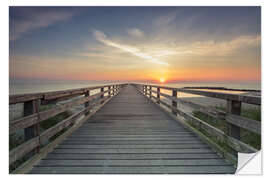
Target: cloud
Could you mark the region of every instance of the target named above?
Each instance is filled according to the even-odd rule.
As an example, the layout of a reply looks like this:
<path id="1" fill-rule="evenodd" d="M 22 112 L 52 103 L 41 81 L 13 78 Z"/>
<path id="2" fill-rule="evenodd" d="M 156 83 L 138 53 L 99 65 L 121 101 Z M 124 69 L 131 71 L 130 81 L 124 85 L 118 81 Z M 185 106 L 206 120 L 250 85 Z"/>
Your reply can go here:
<path id="1" fill-rule="evenodd" d="M 131 46 L 120 44 L 113 41 L 107 38 L 105 34 L 103 32 L 99 31 L 94 31 L 93 34 L 96 39 L 102 43 L 108 46 L 114 47 L 119 49 L 125 52 L 127 52 L 131 54 L 141 58 L 144 59 L 148 60 L 154 63 L 164 65 L 169 65 L 168 63 L 161 61 L 158 59 L 146 53 L 142 52 L 139 48 Z"/>
<path id="2" fill-rule="evenodd" d="M 154 25 L 159 26 L 165 27 L 172 23 L 175 19 L 179 12 L 178 11 L 175 11 L 171 12 L 165 15 L 163 15 L 154 20 Z"/>
<path id="3" fill-rule="evenodd" d="M 127 32 L 130 36 L 139 37 L 143 37 L 144 36 L 144 32 L 139 29 L 135 28 L 131 28 L 133 29 L 128 29 Z"/>
<path id="4" fill-rule="evenodd" d="M 75 13 L 73 12 L 63 11 L 59 11 L 56 10 L 52 11 L 41 11 L 33 13 L 26 13 L 26 18 L 18 20 L 16 19 L 10 19 L 10 40 L 12 41 L 16 40 L 20 38 L 26 33 L 28 32 L 36 29 L 50 26 L 60 21 L 63 21 L 68 19 L 72 17 Z"/>
<path id="5" fill-rule="evenodd" d="M 218 42 L 212 41 L 201 41 L 195 42 L 185 47 L 189 51 L 185 51 L 189 54 L 191 54 L 203 56 L 210 56 L 208 55 L 215 56 L 225 56 L 230 55 L 237 52 L 238 50 L 247 48 L 252 47 L 260 47 L 261 37 L 262 36 L 259 35 L 255 36 L 241 36 L 236 38 L 229 41 Z"/>

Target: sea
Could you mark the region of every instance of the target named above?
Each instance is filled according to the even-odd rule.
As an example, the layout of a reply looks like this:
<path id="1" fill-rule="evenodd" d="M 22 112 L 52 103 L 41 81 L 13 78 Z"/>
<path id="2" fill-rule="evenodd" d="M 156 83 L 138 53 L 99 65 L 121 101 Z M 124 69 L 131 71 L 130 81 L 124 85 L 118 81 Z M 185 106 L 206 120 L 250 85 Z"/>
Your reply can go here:
<path id="1" fill-rule="evenodd" d="M 79 88 L 92 87 L 96 86 L 112 84 L 119 83 L 124 83 L 126 82 L 114 82 L 116 83 L 109 82 L 111 83 L 103 82 L 70 82 L 62 81 L 46 82 L 42 82 L 35 81 L 31 82 L 13 82 L 9 83 L 9 95 L 22 94 L 35 93 L 42 92 L 46 92 L 62 90 L 74 89 Z M 261 90 L 261 83 L 259 82 L 240 82 L 242 83 L 236 82 L 229 82 L 180 82 L 178 83 L 166 83 L 158 84 L 152 83 L 153 84 L 162 86 L 166 86 L 178 88 L 187 87 L 222 87 L 236 89 L 242 89 Z M 128 82 L 126 83 L 131 83 L 132 82 Z M 139 82 L 134 82 L 137 83 L 141 83 Z"/>

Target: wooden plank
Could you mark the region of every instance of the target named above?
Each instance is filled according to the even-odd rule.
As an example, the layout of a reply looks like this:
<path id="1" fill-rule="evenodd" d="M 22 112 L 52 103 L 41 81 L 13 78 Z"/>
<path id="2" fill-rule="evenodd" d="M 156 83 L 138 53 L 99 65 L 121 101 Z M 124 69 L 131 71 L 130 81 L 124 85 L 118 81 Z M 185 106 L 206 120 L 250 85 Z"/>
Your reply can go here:
<path id="1" fill-rule="evenodd" d="M 63 96 L 53 99 L 47 99 L 45 100 L 46 99 L 41 99 L 41 105 L 56 104 L 57 104 L 57 102 L 65 101 L 79 96 L 82 96 L 82 94 L 72 94 L 74 95 L 69 95 L 65 96 L 61 97 Z"/>
<path id="2" fill-rule="evenodd" d="M 228 165 L 230 164 L 221 159 L 192 159 L 188 161 L 186 160 L 173 159 L 171 160 L 165 160 L 159 159 L 161 160 L 42 160 L 38 166 L 35 167 L 65 166 L 71 166 L 75 167 L 77 166 L 81 167 L 86 166 L 102 166 L 106 163 L 106 166 L 178 166 L 178 165 L 182 166 L 186 165 L 187 166 L 199 166 L 206 165 L 204 166 L 224 165 Z"/>
<path id="3" fill-rule="evenodd" d="M 9 151 L 9 164 L 12 164 L 13 163 L 20 158 L 30 152 L 35 148 L 39 146 L 39 139 L 40 138 L 37 137 L 33 138 L 24 143 L 13 149 Z"/>
<path id="4" fill-rule="evenodd" d="M 135 166 L 135 167 L 131 166 L 103 167 L 102 166 L 98 167 L 68 167 L 62 166 L 64 167 L 37 167 L 33 169 L 32 173 L 45 174 L 52 174 L 50 173 L 57 174 L 105 174 L 103 173 L 110 174 L 169 174 L 167 173 L 174 174 L 222 174 L 226 173 L 230 174 L 235 172 L 235 169 L 231 166 L 168 166 L 170 167 L 162 166 L 141 166 L 139 167 Z"/>
<path id="5" fill-rule="evenodd" d="M 126 129 L 127 131 L 131 130 L 136 131 L 136 130 L 138 131 L 142 131 L 146 130 L 151 131 L 167 131 L 165 132 L 172 131 L 180 131 L 184 129 L 178 128 L 171 128 L 165 127 L 161 128 L 153 127 L 144 128 L 142 127 L 138 128 L 134 127 L 128 128 L 119 128 L 115 127 L 111 130 L 116 131 L 120 131 Z M 90 126 L 85 126 L 80 128 L 83 130 L 89 130 L 87 131 L 96 130 L 110 130 L 110 127 L 93 127 L 93 128 Z"/>
<path id="6" fill-rule="evenodd" d="M 178 98 L 178 102 L 184 105 L 186 105 L 192 108 L 197 111 L 199 111 L 212 117 L 215 118 L 223 120 L 225 120 L 226 112 L 219 110 L 215 109 L 217 108 L 203 106 L 189 101 L 184 100 L 180 98 Z"/>
<path id="7" fill-rule="evenodd" d="M 110 144 L 94 145 L 93 144 L 87 145 L 78 145 L 62 144 L 57 147 L 59 149 L 73 149 L 80 148 L 89 149 L 93 148 L 95 149 L 99 148 L 106 149 L 142 149 L 140 148 L 148 149 L 152 149 L 156 148 L 157 149 L 161 149 L 186 148 L 203 148 L 208 147 L 208 146 L 202 143 L 191 143 L 187 144 L 161 144 L 153 144 L 147 145 L 133 144 L 124 144 L 120 145 L 114 144 L 108 145 Z"/>
<path id="8" fill-rule="evenodd" d="M 100 128 L 91 128 L 91 126 L 82 126 L 80 129 L 81 132 L 87 131 L 88 132 L 93 132 L 97 131 L 102 132 L 100 131 L 104 132 L 108 131 L 115 132 L 139 132 L 137 133 L 146 132 L 185 132 L 187 131 L 183 128 L 130 128 L 132 129 L 119 128 L 115 127 L 111 129 L 109 128 L 104 127 Z"/>
<path id="9" fill-rule="evenodd" d="M 240 116 L 231 114 L 227 114 L 226 117 L 226 121 L 237 126 L 248 130 L 258 134 L 261 134 L 261 122 L 247 118 Z"/>
<path id="10" fill-rule="evenodd" d="M 180 88 L 175 88 L 162 86 L 150 85 L 153 87 L 169 90 L 175 90 L 181 92 L 193 94 L 200 95 L 208 97 L 223 99 L 228 100 L 233 100 L 240 101 L 246 103 L 258 105 L 261 105 L 261 97 L 255 96 L 250 96 L 234 94 L 224 93 L 216 92 L 204 91 L 188 89 Z"/>
<path id="11" fill-rule="evenodd" d="M 24 103 L 24 116 L 26 116 L 31 115 L 35 113 L 39 113 L 39 102 L 38 100 L 34 100 L 32 101 L 28 101 Z M 24 129 L 24 141 L 27 141 L 39 135 L 40 133 L 40 124 L 33 124 L 35 125 L 28 126 L 28 127 Z M 39 146 L 41 145 L 38 145 L 34 150 L 28 153 L 28 156 L 31 156 L 38 152 L 39 152 Z"/>
<path id="12" fill-rule="evenodd" d="M 160 104 L 160 88 L 157 88 L 157 94 L 156 92 L 157 96 L 157 103 Z"/>
<path id="13" fill-rule="evenodd" d="M 168 138 L 173 137 L 171 138 L 186 137 L 194 137 L 194 134 L 190 133 L 173 134 L 165 135 L 156 134 L 144 135 L 138 135 L 134 134 L 130 135 L 125 134 L 125 135 L 114 134 L 104 135 L 105 134 L 97 135 L 85 135 L 77 134 L 73 133 L 70 137 L 71 138 L 103 138 L 108 138 L 106 137 L 115 138 L 155 138 Z"/>
<path id="14" fill-rule="evenodd" d="M 208 97 L 216 98 L 228 100 L 232 100 L 239 101 L 250 104 L 261 105 L 261 97 L 255 96 L 249 96 L 233 94 L 225 93 L 216 92 L 202 91 L 194 90 L 180 89 L 176 89 L 181 92 L 194 94 L 199 95 L 200 95 Z"/>
<path id="15" fill-rule="evenodd" d="M 104 153 L 112 153 L 116 154 L 121 153 L 128 153 L 126 154 L 135 153 L 137 154 L 142 153 L 182 153 L 201 153 L 212 152 L 212 150 L 208 148 L 194 149 L 60 149 L 56 148 L 54 151 L 54 153 L 80 153 L 85 154 L 85 153 L 89 154 L 91 153 L 95 154 Z"/>
<path id="16" fill-rule="evenodd" d="M 79 89 L 77 90 L 67 91 L 52 93 L 46 93 L 43 95 L 43 99 L 46 100 L 51 100 L 60 98 L 73 96 L 76 95 L 82 95 L 86 93 L 88 91 L 85 89 Z"/>
<path id="17" fill-rule="evenodd" d="M 94 131 L 88 132 L 90 131 L 85 131 L 79 132 L 77 131 L 72 134 L 74 135 L 101 135 L 105 136 L 118 135 L 123 135 L 127 136 L 132 135 L 146 136 L 151 135 L 161 135 L 159 136 L 165 135 L 171 136 L 169 135 L 177 135 L 186 134 L 190 134 L 190 132 L 186 131 L 181 132 L 174 131 L 176 132 L 155 132 L 157 131 L 149 132 L 139 132 L 133 131 L 135 132 L 121 131 L 117 131 L 113 132 L 107 131 Z"/>
<path id="18" fill-rule="evenodd" d="M 152 133 L 150 134 L 157 133 L 178 133 L 189 132 L 183 128 L 183 129 L 170 130 L 166 129 L 162 130 L 157 129 L 151 130 L 153 129 L 142 129 L 138 131 L 135 129 L 136 130 L 132 130 L 128 131 L 130 130 L 120 129 L 111 129 L 113 130 L 107 129 L 100 129 L 102 130 L 96 129 L 89 129 L 81 127 L 82 128 L 78 129 L 78 132 L 83 133 L 109 133 L 107 132 L 116 133 L 139 133 L 137 134 L 145 133 L 149 133 L 147 134 Z"/>
<path id="19" fill-rule="evenodd" d="M 174 110 L 177 108 L 177 101 L 174 100 L 172 101 L 172 105 L 173 109 L 172 107 L 172 113 L 177 116 L 177 111 Z M 172 92 L 172 97 L 176 98 L 177 100 L 177 92 L 178 91 L 174 90 Z"/>
<path id="20" fill-rule="evenodd" d="M 180 140 L 178 141 L 185 140 L 193 140 L 198 138 L 195 136 L 191 136 L 169 137 L 138 137 L 134 136 L 136 137 L 115 137 L 117 138 L 109 137 L 90 137 L 92 138 L 86 137 L 69 137 L 69 140 L 85 140 L 100 141 L 98 140 L 105 141 L 109 141 L 126 140 L 131 140 L 129 141 L 135 140 L 133 141 L 142 140 L 150 140 L 148 141 L 155 140 L 161 141 L 174 140 Z"/>
<path id="21" fill-rule="evenodd" d="M 56 91 L 48 92 L 35 93 L 27 94 L 21 94 L 13 95 L 9 96 L 9 104 L 13 104 L 20 103 L 37 99 L 46 99 L 46 100 L 58 98 L 66 96 L 78 94 L 82 94 L 87 91 L 90 90 L 98 89 L 102 87 L 108 87 L 108 85 L 104 85 L 106 86 L 99 86 L 83 88 L 73 89 Z M 123 85 L 121 84 L 115 84 L 115 86 L 119 85 Z"/>
<path id="22" fill-rule="evenodd" d="M 78 145 L 83 144 L 87 145 L 91 144 L 95 145 L 112 144 L 125 144 L 130 145 L 134 144 L 139 145 L 144 145 L 151 144 L 156 145 L 161 144 L 165 145 L 170 144 L 168 145 L 175 144 L 180 144 L 201 143 L 201 141 L 197 139 L 198 140 L 184 140 L 178 141 L 180 140 L 173 140 L 159 141 L 155 140 L 157 141 L 151 140 L 153 141 L 148 140 L 144 140 L 130 141 L 131 140 L 127 141 L 122 140 L 118 141 L 106 141 L 102 140 L 96 141 L 82 141 L 74 140 L 76 141 L 68 140 L 63 141 L 63 144 L 73 144 L 71 145 L 80 144 Z"/>
<path id="23" fill-rule="evenodd" d="M 86 98 L 90 96 L 90 91 L 86 91 L 86 93 L 84 95 Z M 84 105 L 86 109 L 89 105 L 89 101 L 88 101 L 87 102 L 86 101 Z M 89 112 L 87 112 L 86 111 L 85 116 L 89 115 Z"/>
<path id="24" fill-rule="evenodd" d="M 80 154 L 72 153 L 68 154 L 54 153 L 49 153 L 45 159 L 55 160 L 62 159 L 62 160 L 67 159 L 73 160 L 90 159 L 88 160 L 94 159 L 98 160 L 103 159 L 113 159 L 117 160 L 121 159 L 132 160 L 140 159 L 144 160 L 161 159 L 171 160 L 176 159 L 182 159 L 186 160 L 193 159 L 221 159 L 216 153 L 212 152 L 210 153 L 177 153 L 164 154 L 159 153 L 153 154 L 146 153 L 148 154 L 143 153 L 137 154 L 123 154 L 125 153 L 117 154 Z"/>
<path id="25" fill-rule="evenodd" d="M 9 104 L 12 104 L 21 103 L 34 100 L 39 99 L 40 99 L 44 96 L 40 93 L 37 93 L 33 94 L 27 94 L 13 95 L 9 97 Z"/>
<path id="26" fill-rule="evenodd" d="M 178 110 L 179 114 L 183 116 L 188 120 L 198 127 L 198 129 L 202 129 L 209 133 L 209 134 L 213 136 L 217 139 L 225 143 L 230 146 L 235 150 L 238 152 L 247 153 L 253 153 L 258 151 L 258 150 L 236 139 L 232 137 L 226 135 L 225 133 L 218 129 L 206 123 L 190 114 L 182 111 Z"/>
<path id="27" fill-rule="evenodd" d="M 241 115 L 241 102 L 239 101 L 231 100 L 227 100 L 227 113 L 230 114 Z M 240 140 L 240 127 L 236 126 L 235 125 L 228 122 L 227 123 L 227 132 L 225 132 L 229 135 L 227 136 L 230 136 L 239 140 Z"/>
<path id="28" fill-rule="evenodd" d="M 238 89 L 232 88 L 218 87 L 214 87 L 202 86 L 200 87 L 184 87 L 184 89 L 204 89 L 202 90 L 206 89 L 215 90 L 232 91 L 240 91 L 255 92 L 261 92 L 261 90 L 247 89 Z"/>

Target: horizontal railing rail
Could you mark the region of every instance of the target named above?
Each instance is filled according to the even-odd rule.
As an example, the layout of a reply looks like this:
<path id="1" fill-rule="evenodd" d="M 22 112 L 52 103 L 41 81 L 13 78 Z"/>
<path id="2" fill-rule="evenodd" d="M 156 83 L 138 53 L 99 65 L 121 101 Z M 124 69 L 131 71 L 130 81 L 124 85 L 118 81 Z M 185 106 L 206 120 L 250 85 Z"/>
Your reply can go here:
<path id="1" fill-rule="evenodd" d="M 184 88 L 176 88 L 163 86 L 144 84 L 132 84 L 144 95 L 149 98 L 157 104 L 161 104 L 170 109 L 171 109 L 172 114 L 176 115 L 178 114 L 184 117 L 187 121 L 196 126 L 197 129 L 205 131 L 209 134 L 217 139 L 223 143 L 225 143 L 237 152 L 249 153 L 258 151 L 258 150 L 245 143 L 241 141 L 240 136 L 240 128 L 242 128 L 257 134 L 261 134 L 261 122 L 241 116 L 241 104 L 244 103 L 256 105 L 261 105 L 261 96 L 250 96 L 238 94 L 223 93 L 219 92 L 205 91 L 196 89 L 196 90 Z M 200 105 L 196 103 L 191 102 L 178 97 L 177 94 L 179 92 L 193 94 L 208 97 L 221 99 L 227 101 L 227 107 L 226 111 L 220 110 L 213 107 L 209 107 Z M 178 107 L 178 103 L 191 107 L 194 109 L 210 116 L 226 122 L 227 132 L 223 132 L 223 131 L 203 121 L 196 117 L 190 112 L 186 112 L 182 109 Z M 171 91 L 171 95 L 167 94 L 161 92 L 162 89 Z M 162 96 L 172 102 L 170 104 L 161 99 Z M 156 94 L 154 97 L 152 93 Z M 157 90 L 153 90 L 154 87 Z"/>
<path id="2" fill-rule="evenodd" d="M 110 87 L 120 86 L 124 84 L 113 84 L 111 85 L 102 86 L 98 86 L 83 88 L 74 89 L 55 91 L 49 92 L 33 93 L 25 94 L 21 94 L 11 95 L 9 98 L 9 104 L 14 104 L 26 102 L 28 101 L 41 99 L 43 101 L 42 104 L 46 104 L 47 101 L 52 100 L 59 100 L 57 99 L 64 100 L 59 98 L 68 98 L 68 99 L 73 96 L 83 95 L 89 91 L 103 88 Z"/>
<path id="3" fill-rule="evenodd" d="M 9 102 L 10 106 L 15 105 L 13 104 L 23 103 L 23 117 L 14 120 L 10 119 L 9 124 L 9 135 L 17 132 L 20 130 L 24 130 L 24 142 L 18 146 L 13 149 L 9 150 L 9 163 L 10 165 L 17 161 L 25 156 L 32 156 L 37 153 L 38 153 L 41 146 L 52 137 L 63 130 L 76 122 L 76 120 L 84 115 L 86 117 L 92 115 L 91 109 L 100 105 L 101 105 L 112 97 L 119 93 L 119 91 L 127 84 L 111 84 L 113 85 L 97 86 L 93 87 L 51 92 L 41 93 L 28 94 L 12 95 L 9 98 Z M 40 123 L 48 119 L 79 105 L 84 105 L 84 108 L 78 112 L 75 113 L 51 127 L 47 129 L 40 133 Z M 51 103 L 55 104 L 47 110 L 40 111 L 40 105 L 52 104 Z M 68 100 L 69 101 L 55 105 L 56 102 Z M 91 91 L 96 91 L 100 89 L 100 92 L 95 92 L 95 94 Z"/>
<path id="4" fill-rule="evenodd" d="M 261 90 L 251 89 L 238 89 L 232 88 L 218 87 L 214 87 L 202 86 L 200 87 L 184 87 L 184 89 L 201 89 L 216 90 L 221 90 L 230 91 L 234 91 L 249 92 L 259 92 L 260 94 Z"/>

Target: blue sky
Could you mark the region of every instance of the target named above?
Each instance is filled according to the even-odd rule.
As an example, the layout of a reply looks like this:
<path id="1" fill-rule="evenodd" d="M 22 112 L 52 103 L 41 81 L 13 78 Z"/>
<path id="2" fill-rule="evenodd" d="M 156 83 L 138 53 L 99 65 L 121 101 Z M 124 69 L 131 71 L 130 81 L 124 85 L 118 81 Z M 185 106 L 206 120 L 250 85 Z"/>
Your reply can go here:
<path id="1" fill-rule="evenodd" d="M 261 36 L 260 7 L 10 7 L 9 25 L 10 61 L 10 78 L 35 79 L 98 80 L 106 79 L 135 80 L 150 80 L 162 77 L 176 81 L 187 80 L 211 80 L 215 81 L 234 80 L 232 75 L 226 77 L 226 73 L 233 73 L 237 80 L 260 80 L 260 60 L 261 56 L 260 47 Z M 203 77 L 193 74 L 199 70 L 203 73 L 213 69 L 213 73 Z M 146 74 L 145 78 L 138 76 L 138 72 Z M 59 72 L 60 68 L 65 72 Z"/>

